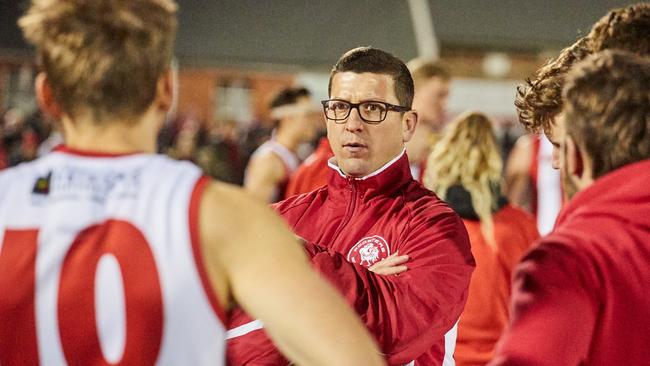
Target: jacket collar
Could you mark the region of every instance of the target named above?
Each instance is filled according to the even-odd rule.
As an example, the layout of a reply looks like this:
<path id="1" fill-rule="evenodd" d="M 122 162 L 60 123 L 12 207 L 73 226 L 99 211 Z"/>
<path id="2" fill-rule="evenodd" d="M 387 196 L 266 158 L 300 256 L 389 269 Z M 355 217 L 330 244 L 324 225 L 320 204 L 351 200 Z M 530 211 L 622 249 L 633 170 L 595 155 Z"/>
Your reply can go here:
<path id="1" fill-rule="evenodd" d="M 356 178 L 348 177 L 338 166 L 334 157 L 328 161 L 328 166 L 331 168 L 328 181 L 328 189 L 329 195 L 333 198 L 340 196 L 353 187 L 354 187 L 363 199 L 368 199 L 378 195 L 392 195 L 399 191 L 406 185 L 414 181 L 411 174 L 408 158 L 404 149 L 400 154 L 374 172 L 364 177 Z"/>

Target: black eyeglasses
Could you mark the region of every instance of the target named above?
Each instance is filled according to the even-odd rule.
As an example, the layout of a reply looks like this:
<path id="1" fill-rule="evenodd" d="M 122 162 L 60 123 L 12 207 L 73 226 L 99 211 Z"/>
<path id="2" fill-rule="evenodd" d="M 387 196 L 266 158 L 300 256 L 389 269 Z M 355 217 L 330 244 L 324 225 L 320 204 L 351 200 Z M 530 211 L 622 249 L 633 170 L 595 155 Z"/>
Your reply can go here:
<path id="1" fill-rule="evenodd" d="M 350 114 L 352 109 L 356 108 L 362 120 L 369 124 L 377 124 L 385 120 L 388 111 L 405 112 L 410 110 L 410 108 L 379 101 L 366 101 L 359 103 L 353 103 L 343 100 L 337 99 L 321 100 L 326 118 L 333 121 L 338 124 L 343 124 Z"/>

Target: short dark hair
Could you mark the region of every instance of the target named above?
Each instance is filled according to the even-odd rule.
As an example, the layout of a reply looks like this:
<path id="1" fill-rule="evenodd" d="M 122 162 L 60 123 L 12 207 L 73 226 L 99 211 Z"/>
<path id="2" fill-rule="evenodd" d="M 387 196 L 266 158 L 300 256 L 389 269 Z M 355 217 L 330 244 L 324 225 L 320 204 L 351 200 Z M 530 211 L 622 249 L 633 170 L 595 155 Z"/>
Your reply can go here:
<path id="1" fill-rule="evenodd" d="M 537 132 L 541 129 L 546 130 L 555 116 L 559 113 L 562 108 L 561 92 L 564 85 L 565 75 L 573 65 L 582 60 L 588 55 L 607 49 L 618 49 L 628 51 L 645 56 L 650 56 L 650 3 L 641 3 L 621 8 L 612 9 L 607 14 L 594 24 L 589 34 L 564 50 L 557 58 L 550 61 L 539 70 L 532 80 L 527 80 L 526 85 L 519 88 L 515 103 L 519 116 L 520 121 L 528 130 Z"/>
<path id="2" fill-rule="evenodd" d="M 345 72 L 386 74 L 393 78 L 395 93 L 400 105 L 411 109 L 414 92 L 414 86 L 412 77 L 406 65 L 400 59 L 385 51 L 370 47 L 358 47 L 347 52 L 338 60 L 331 71 L 329 81 L 328 90 L 328 94 L 331 95 L 332 78 L 338 73 Z"/>
<path id="3" fill-rule="evenodd" d="M 564 108 L 567 132 L 586 152 L 593 161 L 593 176 L 597 178 L 625 165 L 650 158 L 650 94 L 647 89 L 650 84 L 650 60 L 628 52 L 608 50 L 590 56 L 575 66 L 567 76 L 562 96 L 565 103 Z"/>
<path id="4" fill-rule="evenodd" d="M 287 87 L 289 88 L 282 89 L 273 99 L 270 104 L 270 109 L 276 108 L 281 106 L 295 104 L 299 98 L 304 97 L 308 97 L 312 95 L 309 90 L 303 87 Z"/>

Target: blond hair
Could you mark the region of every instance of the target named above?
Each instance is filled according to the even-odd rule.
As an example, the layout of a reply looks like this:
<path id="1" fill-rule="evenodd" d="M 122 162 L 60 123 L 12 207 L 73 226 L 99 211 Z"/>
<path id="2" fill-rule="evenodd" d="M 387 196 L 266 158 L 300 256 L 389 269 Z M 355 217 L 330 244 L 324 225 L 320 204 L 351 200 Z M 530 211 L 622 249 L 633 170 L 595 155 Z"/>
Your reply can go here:
<path id="1" fill-rule="evenodd" d="M 492 211 L 497 208 L 499 189 L 502 171 L 502 161 L 490 119 L 484 114 L 476 112 L 467 112 L 457 118 L 446 127 L 440 140 L 434 147 L 428 159 L 426 173 L 424 179 L 425 186 L 435 192 L 444 200 L 450 187 L 460 185 L 470 193 L 473 207 L 481 222 L 481 228 L 487 241 L 493 248 L 495 247 Z"/>
<path id="2" fill-rule="evenodd" d="M 66 114 L 73 118 L 81 113 L 92 112 L 92 117 L 99 121 L 107 118 L 129 118 L 138 116 L 146 110 L 154 100 L 158 80 L 170 66 L 176 27 L 176 4 L 171 0 L 33 0 L 31 7 L 18 22 L 27 40 L 36 47 L 40 65 L 47 76 L 55 99 Z"/>

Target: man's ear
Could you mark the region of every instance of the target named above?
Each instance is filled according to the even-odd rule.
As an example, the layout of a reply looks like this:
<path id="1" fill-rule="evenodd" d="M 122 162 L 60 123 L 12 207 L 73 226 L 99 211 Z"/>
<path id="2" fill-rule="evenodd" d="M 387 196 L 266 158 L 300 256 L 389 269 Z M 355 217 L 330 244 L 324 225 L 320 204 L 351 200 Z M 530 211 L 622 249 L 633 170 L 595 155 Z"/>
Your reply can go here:
<path id="1" fill-rule="evenodd" d="M 175 102 L 175 96 L 176 78 L 174 74 L 175 71 L 171 68 L 170 68 L 158 79 L 156 93 L 156 98 L 155 102 L 160 109 L 166 112 L 170 111 L 173 107 Z"/>
<path id="2" fill-rule="evenodd" d="M 406 142 L 410 141 L 414 134 L 419 120 L 417 112 L 414 110 L 410 110 L 412 111 L 405 112 L 402 118 L 402 129 L 403 141 Z"/>
<path id="3" fill-rule="evenodd" d="M 569 174 L 578 178 L 578 179 L 582 179 L 584 173 L 585 165 L 582 148 L 578 145 L 570 135 L 566 136 L 565 144 L 567 164 L 567 169 Z"/>
<path id="4" fill-rule="evenodd" d="M 52 89 L 46 74 L 44 72 L 40 72 L 35 79 L 35 90 L 37 102 L 42 112 L 56 120 L 60 120 L 62 113 L 61 105 L 55 100 Z"/>

